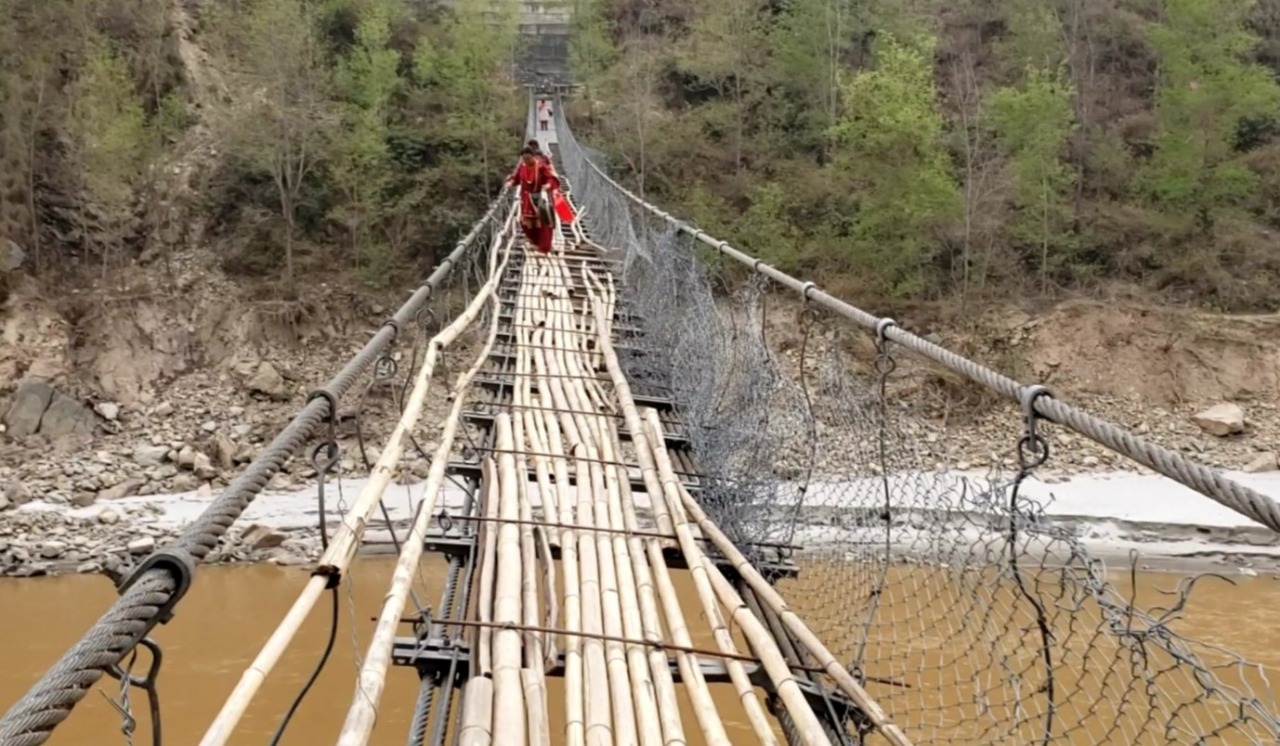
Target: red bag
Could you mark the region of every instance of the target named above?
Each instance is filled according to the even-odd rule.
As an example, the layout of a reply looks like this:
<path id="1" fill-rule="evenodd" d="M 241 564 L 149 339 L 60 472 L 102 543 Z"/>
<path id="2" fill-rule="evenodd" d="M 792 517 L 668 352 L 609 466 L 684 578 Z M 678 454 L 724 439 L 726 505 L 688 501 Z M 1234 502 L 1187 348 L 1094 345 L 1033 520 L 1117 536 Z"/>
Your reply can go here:
<path id="1" fill-rule="evenodd" d="M 553 207 L 563 223 L 572 223 L 576 218 L 573 208 L 563 196 L 559 190 L 555 190 L 553 198 Z"/>

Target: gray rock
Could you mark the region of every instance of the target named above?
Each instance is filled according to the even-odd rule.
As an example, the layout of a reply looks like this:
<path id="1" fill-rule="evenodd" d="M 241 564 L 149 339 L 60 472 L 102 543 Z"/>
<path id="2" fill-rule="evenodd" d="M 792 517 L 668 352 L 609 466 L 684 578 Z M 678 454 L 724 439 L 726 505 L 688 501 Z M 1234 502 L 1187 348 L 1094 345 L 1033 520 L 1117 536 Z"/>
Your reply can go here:
<path id="1" fill-rule="evenodd" d="M 0 492 L 0 512 L 4 511 L 14 506 L 11 500 L 2 492 Z"/>
<path id="2" fill-rule="evenodd" d="M 272 364 L 264 361 L 259 364 L 253 374 L 247 377 L 244 386 L 252 392 L 263 394 L 274 400 L 288 400 L 288 390 L 284 378 Z"/>
<path id="3" fill-rule="evenodd" d="M 235 456 L 237 452 L 237 445 L 224 433 L 218 433 L 214 439 L 214 450 L 218 465 L 223 469 L 228 469 L 232 468 L 235 462 Z"/>
<path id="4" fill-rule="evenodd" d="M 105 500 L 117 500 L 137 494 L 140 489 L 146 484 L 146 480 L 138 477 L 131 477 L 124 480 L 111 488 L 105 489 L 98 493 L 98 499 Z"/>
<path id="5" fill-rule="evenodd" d="M 177 492 L 189 492 L 198 488 L 200 484 L 199 479 L 194 475 L 190 473 L 181 473 L 174 477 L 172 483 L 171 488 Z"/>
<path id="6" fill-rule="evenodd" d="M 254 550 L 263 550 L 280 546 L 287 537 L 283 534 L 263 525 L 252 524 L 242 533 L 240 539 L 243 544 Z"/>
<path id="7" fill-rule="evenodd" d="M 1248 473 L 1270 472 L 1280 469 L 1280 463 L 1275 453 L 1260 454 L 1245 466 L 1243 470 Z"/>
<path id="8" fill-rule="evenodd" d="M 75 507 L 86 507 L 93 504 L 97 498 L 97 491 L 90 489 L 84 489 L 76 492 L 71 499 L 70 504 Z"/>
<path id="9" fill-rule="evenodd" d="M 29 380 L 21 383 L 12 398 L 4 419 L 8 434 L 15 438 L 23 438 L 34 434 L 39 430 L 42 417 L 49 405 L 55 393 L 52 387 L 42 381 Z"/>
<path id="10" fill-rule="evenodd" d="M 75 435 L 93 435 L 95 423 L 92 414 L 80 401 L 56 392 L 41 419 L 38 434 L 53 440 Z"/>
<path id="11" fill-rule="evenodd" d="M 205 453 L 195 453 L 192 469 L 194 474 L 198 479 L 206 480 L 215 478 L 218 474 L 217 470 L 214 468 L 210 459 Z"/>
<path id="12" fill-rule="evenodd" d="M 47 559 L 56 559 L 62 556 L 67 550 L 67 544 L 64 542 L 52 540 L 43 542 L 39 551 L 40 557 Z"/>
<path id="13" fill-rule="evenodd" d="M 187 469 L 193 469 L 196 462 L 197 452 L 189 445 L 183 447 L 179 452 L 176 458 L 176 461 L 179 467 Z"/>
<path id="14" fill-rule="evenodd" d="M 94 411 L 108 421 L 114 421 L 118 419 L 120 412 L 120 405 L 112 402 L 100 402 L 94 406 Z"/>
<path id="15" fill-rule="evenodd" d="M 155 549 L 156 545 L 155 539 L 151 537 L 142 537 L 129 542 L 127 546 L 127 551 L 133 555 L 143 555 L 151 553 Z"/>
<path id="16" fill-rule="evenodd" d="M 31 490 L 27 489 L 27 486 L 18 481 L 13 481 L 8 484 L 4 485 L 4 494 L 16 505 L 23 505 L 28 503 L 35 499 L 35 495 L 31 495 Z"/>
<path id="17" fill-rule="evenodd" d="M 133 460 L 140 465 L 150 467 L 163 465 L 167 457 L 168 448 L 164 446 L 158 446 L 146 444 L 137 447 L 133 453 Z"/>
<path id="18" fill-rule="evenodd" d="M 155 408 L 154 414 L 159 417 L 167 417 L 174 413 L 174 406 L 168 401 L 162 403 Z"/>
<path id="19" fill-rule="evenodd" d="M 214 433 L 218 428 L 216 421 L 210 420 L 205 422 L 201 425 L 201 429 L 205 432 L 210 433 Z"/>
<path id="20" fill-rule="evenodd" d="M 243 464 L 250 463 L 254 459 L 256 451 L 252 445 L 246 443 L 238 446 L 232 460 L 234 464 Z"/>
<path id="21" fill-rule="evenodd" d="M 107 509 L 98 514 L 97 519 L 100 524 L 107 525 L 113 525 L 119 523 L 121 517 L 119 513 L 111 509 Z"/>
<path id="22" fill-rule="evenodd" d="M 1232 403 L 1220 403 L 1191 417 L 1193 422 L 1205 432 L 1218 437 L 1224 437 L 1237 433 L 1243 432 L 1245 427 L 1245 414 L 1242 408 Z"/>

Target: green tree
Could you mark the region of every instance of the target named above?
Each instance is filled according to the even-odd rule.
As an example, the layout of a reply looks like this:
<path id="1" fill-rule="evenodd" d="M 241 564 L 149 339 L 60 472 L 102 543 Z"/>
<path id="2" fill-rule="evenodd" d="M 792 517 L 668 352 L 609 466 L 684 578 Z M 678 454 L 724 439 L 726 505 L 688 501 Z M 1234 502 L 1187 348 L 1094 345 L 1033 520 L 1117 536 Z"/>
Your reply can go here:
<path id="1" fill-rule="evenodd" d="M 86 241 L 101 254 L 103 279 L 106 279 L 110 256 L 124 239 L 125 222 L 135 185 L 142 173 L 147 134 L 145 112 L 134 91 L 128 65 L 111 47 L 107 39 L 95 34 L 87 38 L 89 53 L 77 77 L 70 119 L 70 128 L 75 140 L 81 166 L 83 185 L 91 198 L 104 208 L 105 220 L 102 245 L 94 247 L 82 202 L 81 217 Z"/>
<path id="2" fill-rule="evenodd" d="M 293 280 L 298 209 L 304 187 L 320 162 L 333 121 L 326 63 L 309 6 L 302 0 L 251 0 L 234 21 L 226 21 L 233 72 L 246 96 L 224 121 L 230 153 L 270 176 L 275 186 L 280 214 L 285 226 L 285 282 Z"/>
<path id="3" fill-rule="evenodd" d="M 575 79 L 583 83 L 589 102 L 594 100 L 593 90 L 618 61 L 619 53 L 611 38 L 609 22 L 605 14 L 609 0 L 575 0 L 572 11 L 569 56 L 570 69 Z"/>
<path id="4" fill-rule="evenodd" d="M 1154 141 L 1155 151 L 1144 179 L 1155 201 L 1170 211 L 1194 215 L 1202 232 L 1210 231 L 1218 214 L 1233 207 L 1250 192 L 1257 179 L 1242 161 L 1234 145 L 1240 123 L 1251 118 L 1275 119 L 1280 113 L 1280 92 L 1269 70 L 1249 61 L 1259 39 L 1245 27 L 1250 3 L 1245 0 L 1165 0 L 1165 20 L 1151 30 L 1150 37 L 1160 60 L 1160 80 L 1156 95 L 1158 130 Z"/>
<path id="5" fill-rule="evenodd" d="M 432 89 L 438 106 L 443 109 L 442 124 L 459 138 L 479 145 L 487 195 L 493 195 L 491 158 L 495 143 L 510 143 L 510 134 L 506 129 L 507 114 L 513 101 L 511 80 L 508 72 L 517 42 L 519 25 L 518 5 L 506 3 L 495 5 L 487 0 L 457 0 L 448 19 L 419 42 L 414 61 L 415 77 L 419 83 Z"/>
<path id="6" fill-rule="evenodd" d="M 1056 70 L 1067 61 L 1068 53 L 1064 39 L 1063 29 L 1055 3 L 1044 0 L 1007 0 L 1009 5 L 1008 32 L 999 45 L 999 50 L 1010 72 L 1015 75 L 1019 74 L 1029 66 L 1042 70 Z"/>
<path id="7" fill-rule="evenodd" d="M 742 169 L 746 126 L 767 57 L 766 28 L 763 19 L 764 8 L 758 0 L 702 0 L 696 7 L 696 17 L 684 42 L 684 50 L 679 59 L 679 67 L 711 87 L 727 105 L 716 119 L 714 130 L 731 130 L 732 156 L 735 170 Z"/>
<path id="8" fill-rule="evenodd" d="M 355 31 L 355 44 L 339 62 L 336 75 L 338 91 L 344 99 L 341 104 L 342 124 L 335 138 L 329 168 L 331 179 L 345 199 L 332 210 L 332 216 L 348 230 L 352 263 L 372 285 L 385 280 L 390 258 L 386 243 L 370 237 L 370 228 L 379 218 L 384 206 L 383 197 L 391 177 L 391 162 L 387 141 L 392 98 L 401 84 L 398 72 L 399 54 L 388 46 L 391 37 L 393 8 L 392 0 L 368 3 L 363 7 Z"/>
<path id="9" fill-rule="evenodd" d="M 1064 149 L 1076 126 L 1071 104 L 1071 89 L 1060 75 L 1033 68 L 1027 70 L 1026 80 L 1020 88 L 1000 88 L 991 95 L 988 114 L 1003 152 L 1011 159 L 1016 182 L 1014 201 L 1018 211 L 1009 229 L 1020 243 L 1039 248 L 1039 270 L 1042 290 L 1048 290 L 1050 263 L 1055 251 L 1069 247 L 1073 240 L 1071 195 L 1076 174 L 1063 160 Z"/>
<path id="10" fill-rule="evenodd" d="M 855 231 L 856 249 L 854 264 L 861 270 L 879 275 L 890 292 L 904 295 L 921 291 L 924 282 L 923 269 L 929 248 L 937 244 L 934 230 L 940 222 L 952 218 L 959 206 L 959 192 L 950 170 L 943 139 L 944 119 L 938 106 L 932 66 L 933 39 L 925 36 L 907 44 L 887 35 L 878 46 L 876 69 L 857 74 L 844 88 L 845 113 L 834 128 L 839 148 L 836 167 L 850 178 L 860 203 Z"/>

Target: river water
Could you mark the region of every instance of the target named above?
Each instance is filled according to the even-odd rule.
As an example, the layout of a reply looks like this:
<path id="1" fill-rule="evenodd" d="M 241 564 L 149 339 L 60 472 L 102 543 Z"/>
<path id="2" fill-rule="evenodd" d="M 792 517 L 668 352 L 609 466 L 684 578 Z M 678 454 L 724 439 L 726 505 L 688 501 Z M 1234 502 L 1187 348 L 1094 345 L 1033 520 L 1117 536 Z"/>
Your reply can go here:
<path id="1" fill-rule="evenodd" d="M 160 686 L 166 744 L 197 744 L 224 700 L 309 577 L 305 569 L 258 565 L 204 568 L 173 622 L 156 633 L 165 654 Z M 5 664 L 0 670 L 0 704 L 6 709 L 110 604 L 115 594 L 109 582 L 100 576 L 68 576 L 0 582 L 0 632 Z M 393 565 L 389 558 L 360 558 L 344 584 L 338 641 L 328 666 L 290 726 L 282 744 L 332 744 L 350 702 L 358 655 L 363 653 Z M 1280 626 L 1274 622 L 1280 603 L 1280 582 L 1271 577 L 1236 577 L 1234 585 L 1206 579 L 1196 587 L 1184 616 L 1175 626 L 1178 631 L 1233 650 L 1264 665 L 1273 679 L 1280 674 Z M 328 631 L 329 599 L 324 598 L 264 687 L 231 741 L 237 744 L 266 744 L 286 708 L 315 665 Z M 100 691 L 92 691 L 49 741 L 56 745 L 124 743 L 119 716 Z M 403 744 L 418 683 L 412 670 L 400 668 L 391 671 L 373 744 Z M 1179 577 L 1165 572 L 1138 575 L 1138 606 L 1169 603 L 1160 590 L 1176 587 Z M 427 564 L 424 603 L 436 603 L 443 564 Z M 134 693 L 139 722 L 134 743 L 150 743 L 144 694 Z M 745 723 L 725 714 L 733 742 L 755 743 Z M 680 576 L 682 600 L 690 610 L 698 608 L 690 582 Z M 715 688 L 721 705 L 734 705 L 733 691 L 724 686 Z M 1122 595 L 1131 593 L 1126 573 L 1112 577 Z M 97 688 L 114 694 L 115 682 L 107 679 Z M 563 706 L 552 700 L 553 712 Z"/>

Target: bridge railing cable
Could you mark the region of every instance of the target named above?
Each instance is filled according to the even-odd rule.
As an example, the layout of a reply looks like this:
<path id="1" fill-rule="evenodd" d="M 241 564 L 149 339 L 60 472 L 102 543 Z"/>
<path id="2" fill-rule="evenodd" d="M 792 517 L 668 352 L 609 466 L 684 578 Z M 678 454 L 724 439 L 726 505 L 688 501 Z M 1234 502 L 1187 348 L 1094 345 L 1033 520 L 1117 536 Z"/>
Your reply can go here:
<path id="1" fill-rule="evenodd" d="M 576 183 L 603 182 L 611 189 L 594 188 L 587 191 L 598 199 L 609 199 L 600 192 L 612 191 L 614 199 L 624 198 L 716 252 L 799 294 L 803 298 L 876 333 L 877 337 L 895 343 L 1021 405 L 1029 413 L 1052 421 L 1194 490 L 1276 532 L 1280 532 L 1280 504 L 1265 495 L 1183 455 L 1142 438 L 1131 431 L 1055 398 L 1047 387 L 1037 384 L 1023 384 L 994 370 L 903 329 L 893 318 L 880 317 L 854 306 L 822 290 L 815 282 L 800 280 L 658 208 L 622 185 L 596 164 L 572 134 L 561 100 L 557 100 L 553 113 L 565 171 Z M 620 242 L 615 238 L 606 244 L 640 246 L 637 240 Z"/>
<path id="2" fill-rule="evenodd" d="M 119 584 L 120 597 L 52 667 L 0 718 L 0 746 L 36 746 L 45 742 L 108 669 L 116 665 L 147 636 L 156 625 L 167 622 L 192 583 L 197 563 L 206 557 L 287 460 L 297 454 L 321 423 L 334 414 L 337 403 L 360 375 L 394 342 L 401 329 L 409 325 L 431 296 L 480 243 L 488 227 L 498 218 L 500 207 L 510 204 L 510 190 L 505 187 L 481 218 L 411 296 L 335 377 L 309 396 L 307 404 L 260 454 L 177 539 L 149 555 Z"/>

